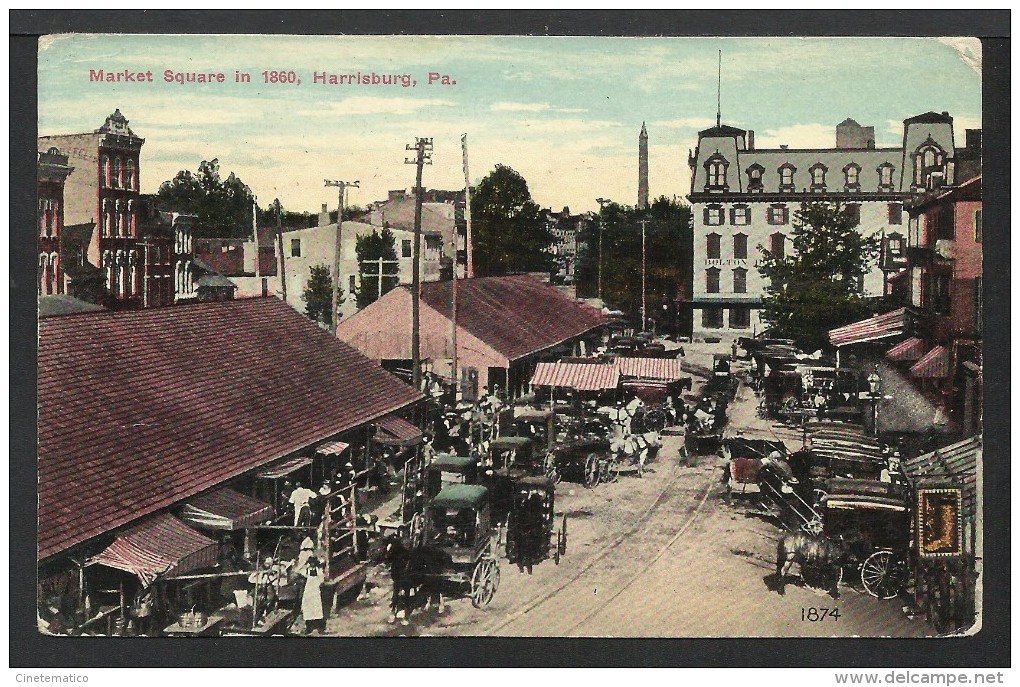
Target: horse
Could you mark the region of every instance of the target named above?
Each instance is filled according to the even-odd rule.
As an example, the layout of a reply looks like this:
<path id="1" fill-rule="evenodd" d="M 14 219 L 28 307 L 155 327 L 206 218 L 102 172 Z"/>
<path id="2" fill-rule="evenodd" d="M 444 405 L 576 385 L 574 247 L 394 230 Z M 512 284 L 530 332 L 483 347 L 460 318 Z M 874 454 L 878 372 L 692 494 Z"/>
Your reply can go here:
<path id="1" fill-rule="evenodd" d="M 411 548 L 397 535 L 390 535 L 384 541 L 383 562 L 388 563 L 393 586 L 388 623 L 392 624 L 400 617 L 402 625 L 407 625 L 410 614 L 418 605 L 411 602 L 412 597 L 416 599 L 421 595 L 425 597 L 425 608 L 429 607 L 434 599 L 438 598 L 438 609 L 441 614 L 445 608 L 440 586 L 440 575 L 451 567 L 452 559 L 446 552 L 437 547 L 427 545 Z"/>
<path id="2" fill-rule="evenodd" d="M 816 535 L 803 532 L 788 532 L 777 542 L 776 576 L 778 580 L 778 593 L 784 594 L 786 577 L 795 562 L 799 565 L 802 580 L 805 580 L 805 571 L 831 571 L 834 567 L 837 573 L 832 576 L 832 585 L 828 590 L 835 598 L 839 577 L 838 571 L 846 558 L 846 549 L 843 543 L 831 540 L 822 535 Z"/>

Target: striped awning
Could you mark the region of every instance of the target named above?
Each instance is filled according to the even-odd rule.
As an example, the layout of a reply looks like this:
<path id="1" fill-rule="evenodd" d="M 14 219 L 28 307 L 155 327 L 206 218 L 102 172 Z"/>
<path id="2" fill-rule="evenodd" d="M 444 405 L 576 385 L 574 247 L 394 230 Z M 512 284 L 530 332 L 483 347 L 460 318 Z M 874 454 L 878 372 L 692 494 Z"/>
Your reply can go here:
<path id="1" fill-rule="evenodd" d="M 180 514 L 181 519 L 189 525 L 205 529 L 234 531 L 253 526 L 272 518 L 274 514 L 274 506 L 229 489 L 221 489 L 188 499 Z"/>
<path id="2" fill-rule="evenodd" d="M 422 441 L 423 431 L 407 420 L 395 415 L 388 415 L 377 421 L 378 430 L 374 439 L 382 443 L 406 445 L 413 445 Z"/>
<path id="3" fill-rule="evenodd" d="M 285 459 L 277 462 L 271 465 L 259 473 L 257 477 L 268 479 L 276 479 L 287 476 L 296 471 L 312 464 L 312 459 L 307 457 L 296 457 L 298 458 Z"/>
<path id="4" fill-rule="evenodd" d="M 834 346 L 839 346 L 869 342 L 906 334 L 908 325 L 907 308 L 901 308 L 896 310 L 869 318 L 855 323 L 834 329 L 829 331 L 829 341 Z"/>
<path id="5" fill-rule="evenodd" d="M 349 444 L 339 441 L 335 441 L 322 444 L 316 448 L 316 453 L 325 456 L 340 456 L 345 450 L 349 448 Z"/>
<path id="6" fill-rule="evenodd" d="M 911 374 L 915 377 L 920 378 L 944 378 L 950 376 L 950 354 L 949 350 L 942 346 L 936 346 L 917 361 L 910 369 Z"/>
<path id="7" fill-rule="evenodd" d="M 215 565 L 218 559 L 217 542 L 187 526 L 175 517 L 168 514 L 162 514 L 147 520 L 123 533 L 106 549 L 88 561 L 88 565 L 101 565 L 135 574 L 146 587 L 161 575 L 172 576 Z"/>
<path id="8" fill-rule="evenodd" d="M 584 363 L 561 363 L 538 363 L 531 380 L 531 386 L 546 386 L 572 389 L 578 391 L 596 391 L 611 390 L 618 387 L 620 376 L 620 369 L 616 364 Z"/>
<path id="9" fill-rule="evenodd" d="M 915 337 L 911 337 L 898 344 L 886 352 L 886 358 L 893 361 L 915 361 L 921 358 L 925 352 L 925 343 L 920 339 Z"/>
<path id="10" fill-rule="evenodd" d="M 634 358 L 623 357 L 615 359 L 622 376 L 646 379 L 652 379 L 668 381 L 676 381 L 682 379 L 686 376 L 682 368 L 680 360 L 674 358 L 670 359 L 656 358 Z"/>

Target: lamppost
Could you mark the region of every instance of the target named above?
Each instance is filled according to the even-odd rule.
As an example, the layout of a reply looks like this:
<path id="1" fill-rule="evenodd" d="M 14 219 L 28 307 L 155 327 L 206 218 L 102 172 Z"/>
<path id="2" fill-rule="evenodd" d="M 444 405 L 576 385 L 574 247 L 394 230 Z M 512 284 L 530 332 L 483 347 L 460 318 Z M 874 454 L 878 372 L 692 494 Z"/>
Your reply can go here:
<path id="1" fill-rule="evenodd" d="M 603 213 L 605 206 L 612 202 L 608 199 L 600 197 L 596 199 L 600 206 L 599 219 L 599 239 L 598 262 L 598 297 L 601 302 L 603 297 L 602 282 L 603 249 L 602 248 L 604 224 Z"/>
<path id="2" fill-rule="evenodd" d="M 873 417 L 873 434 L 877 437 L 879 433 L 878 428 L 878 419 L 879 415 L 878 404 L 881 397 L 881 387 L 882 381 L 878 371 L 878 367 L 877 364 L 867 378 L 872 405 Z"/>

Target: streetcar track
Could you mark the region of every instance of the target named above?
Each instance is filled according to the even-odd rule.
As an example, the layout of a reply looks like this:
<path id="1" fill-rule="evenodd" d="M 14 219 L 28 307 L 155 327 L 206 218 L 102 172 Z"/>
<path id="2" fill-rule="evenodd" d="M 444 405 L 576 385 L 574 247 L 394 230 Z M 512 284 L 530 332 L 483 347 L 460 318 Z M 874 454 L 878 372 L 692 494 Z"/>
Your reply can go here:
<path id="1" fill-rule="evenodd" d="M 668 482 L 660 492 L 648 509 L 638 517 L 630 527 L 589 561 L 586 565 L 558 586 L 525 604 L 525 606 L 513 612 L 501 623 L 487 630 L 487 633 L 493 634 L 505 628 L 544 604 L 583 576 L 610 553 L 639 531 L 648 522 L 655 511 L 670 499 L 673 487 L 681 475 L 681 466 L 676 464 Z M 710 481 L 706 488 L 706 492 L 701 501 L 702 505 L 707 498 L 712 489 L 714 482 Z"/>
<path id="2" fill-rule="evenodd" d="M 681 472 L 679 463 L 677 464 L 668 482 L 650 506 L 634 522 L 627 531 L 619 535 L 615 540 L 596 555 L 580 570 L 556 588 L 525 604 L 525 606 L 513 612 L 500 624 L 490 629 L 493 634 L 506 627 L 541 605 L 557 594 L 582 576 L 639 529 L 650 517 L 655 510 L 668 499 L 667 495 L 679 477 Z"/>

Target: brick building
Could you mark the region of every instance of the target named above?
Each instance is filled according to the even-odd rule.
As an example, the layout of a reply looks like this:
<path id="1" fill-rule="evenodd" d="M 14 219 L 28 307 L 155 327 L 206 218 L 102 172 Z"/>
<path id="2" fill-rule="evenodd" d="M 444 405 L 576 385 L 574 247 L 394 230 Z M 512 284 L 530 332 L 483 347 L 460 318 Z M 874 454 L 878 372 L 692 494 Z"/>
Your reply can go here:
<path id="1" fill-rule="evenodd" d="M 60 245 L 65 216 L 64 209 L 65 182 L 75 168 L 69 165 L 68 156 L 63 154 L 55 147 L 50 147 L 44 152 L 38 152 L 38 175 L 37 179 L 38 195 L 38 292 L 39 296 L 61 294 L 66 292 L 65 275 L 61 264 Z"/>

